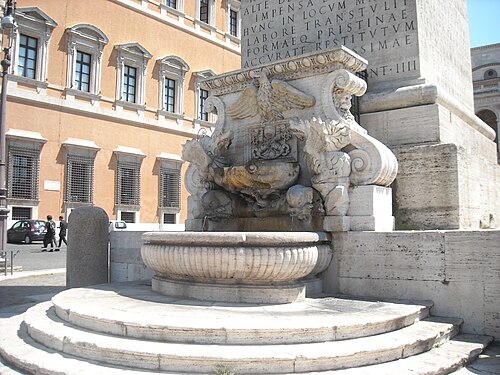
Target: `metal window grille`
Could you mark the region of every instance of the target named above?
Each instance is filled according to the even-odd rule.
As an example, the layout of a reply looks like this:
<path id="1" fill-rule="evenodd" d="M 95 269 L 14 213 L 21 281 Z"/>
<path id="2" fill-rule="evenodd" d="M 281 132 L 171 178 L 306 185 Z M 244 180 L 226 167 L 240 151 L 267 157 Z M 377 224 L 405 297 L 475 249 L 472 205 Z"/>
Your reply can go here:
<path id="1" fill-rule="evenodd" d="M 167 78 L 165 81 L 165 94 L 164 103 L 165 109 L 169 112 L 175 112 L 175 105 L 176 97 L 175 93 L 176 85 L 176 81 L 172 79 Z"/>
<path id="2" fill-rule="evenodd" d="M 237 28 L 238 20 L 238 12 L 231 9 L 230 12 L 230 34 L 233 36 L 237 37 L 238 35 L 238 26 Z"/>
<path id="3" fill-rule="evenodd" d="M 67 158 L 65 180 L 65 201 L 68 202 L 93 203 L 93 191 L 94 169 L 94 157 L 86 157 L 68 154 Z"/>
<path id="4" fill-rule="evenodd" d="M 18 75 L 33 79 L 37 78 L 36 77 L 36 70 L 37 52 L 38 40 L 35 38 L 22 34 L 20 36 L 18 70 Z"/>
<path id="5" fill-rule="evenodd" d="M 167 0 L 166 3 L 166 5 L 172 8 L 177 9 L 177 1 L 175 0 Z"/>
<path id="6" fill-rule="evenodd" d="M 31 219 L 31 215 L 32 211 L 31 207 L 12 207 L 12 220 L 27 220 Z"/>
<path id="7" fill-rule="evenodd" d="M 90 81 L 91 59 L 91 55 L 83 52 L 77 51 L 76 65 L 75 80 L 75 85 L 76 89 L 87 92 L 91 91 L 90 90 Z"/>
<path id="8" fill-rule="evenodd" d="M 38 199 L 38 189 L 40 158 L 40 152 L 39 150 L 27 147 L 15 147 L 11 146 L 8 150 L 8 198 L 25 199 L 33 200 Z"/>
<path id="9" fill-rule="evenodd" d="M 205 108 L 206 108 L 205 102 L 208 96 L 208 91 L 203 89 L 200 89 L 200 114 L 200 120 L 207 121 L 208 121 L 208 113 Z"/>
<path id="10" fill-rule="evenodd" d="M 127 205 L 140 206 L 140 163 L 134 162 L 130 162 L 118 161 L 117 165 L 116 182 L 116 187 L 115 204 L 120 205 Z"/>
<path id="11" fill-rule="evenodd" d="M 175 169 L 165 168 L 161 167 L 160 170 L 160 183 L 159 190 L 160 198 L 159 196 L 160 207 L 171 207 L 180 208 L 180 171 Z"/>
<path id="12" fill-rule="evenodd" d="M 137 68 L 125 65 L 124 67 L 123 88 L 123 99 L 128 102 L 135 103 L 136 101 L 136 86 Z"/>
<path id="13" fill-rule="evenodd" d="M 206 23 L 209 23 L 209 0 L 200 0 L 200 20 Z"/>
<path id="14" fill-rule="evenodd" d="M 120 216 L 122 221 L 124 221 L 127 223 L 135 223 L 135 212 L 126 211 L 122 211 Z"/>
<path id="15" fill-rule="evenodd" d="M 176 214 L 172 214 L 164 213 L 163 216 L 163 224 L 176 224 Z"/>

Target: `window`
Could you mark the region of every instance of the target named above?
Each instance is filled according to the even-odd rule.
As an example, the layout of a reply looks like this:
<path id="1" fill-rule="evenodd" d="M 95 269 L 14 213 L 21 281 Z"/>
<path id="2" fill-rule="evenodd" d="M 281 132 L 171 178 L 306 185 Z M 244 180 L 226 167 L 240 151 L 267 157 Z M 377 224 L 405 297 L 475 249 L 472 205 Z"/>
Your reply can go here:
<path id="1" fill-rule="evenodd" d="M 238 37 L 238 12 L 235 11 L 231 9 L 230 12 L 230 27 L 229 29 L 232 36 Z"/>
<path id="2" fill-rule="evenodd" d="M 208 91 L 203 89 L 198 90 L 200 94 L 199 103 L 199 108 L 200 112 L 199 113 L 199 119 L 204 121 L 208 121 L 208 113 L 206 110 L 205 102 L 208 97 Z"/>
<path id="3" fill-rule="evenodd" d="M 68 154 L 67 156 L 65 180 L 65 202 L 80 203 L 93 203 L 93 192 L 94 170 L 94 157 L 88 157 Z"/>
<path id="4" fill-rule="evenodd" d="M 172 79 L 168 78 L 166 78 L 165 83 L 165 89 L 164 106 L 167 111 L 173 113 L 175 110 L 175 104 L 178 99 L 176 99 L 176 93 L 175 89 L 176 85 L 176 81 Z"/>
<path id="5" fill-rule="evenodd" d="M 28 220 L 32 218 L 32 208 L 28 207 L 12 207 L 12 220 L 16 221 L 21 220 Z"/>
<path id="6" fill-rule="evenodd" d="M 10 77 L 14 81 L 32 84 L 38 87 L 46 88 L 48 56 L 51 34 L 53 30 L 57 25 L 55 21 L 37 7 L 16 8 L 16 21 L 18 25 L 16 32 L 12 35 L 13 53 L 13 58 L 12 71 L 15 75 Z"/>
<path id="7" fill-rule="evenodd" d="M 175 15 L 181 19 L 184 17 L 183 10 L 184 12 L 184 0 L 161 0 L 160 5 L 160 10 L 161 14 L 170 13 Z"/>
<path id="8" fill-rule="evenodd" d="M 8 152 L 8 198 L 32 200 L 38 199 L 38 190 L 40 155 L 40 149 L 27 145 L 25 146 L 10 146 Z"/>
<path id="9" fill-rule="evenodd" d="M 140 206 L 140 164 L 136 162 L 132 162 L 118 161 L 117 168 L 117 182 L 116 180 L 117 190 L 115 204 L 121 205 Z"/>
<path id="10" fill-rule="evenodd" d="M 64 196 L 65 212 L 71 209 L 79 206 L 93 204 L 94 170 L 94 163 L 96 155 L 100 148 L 92 141 L 69 138 L 61 144 L 66 148 L 66 160 L 64 182 Z"/>
<path id="11" fill-rule="evenodd" d="M 159 216 L 161 224 L 176 224 L 177 220 L 177 216 L 180 211 L 181 205 L 180 199 L 181 197 L 181 168 L 183 161 L 180 156 L 166 153 L 163 153 L 157 156 L 157 160 L 159 164 L 159 181 L 158 198 Z"/>
<path id="12" fill-rule="evenodd" d="M 131 103 L 135 103 L 136 99 L 136 85 L 137 69 L 133 67 L 125 65 L 124 67 L 123 90 L 123 94 L 122 99 L 126 101 Z"/>
<path id="13" fill-rule="evenodd" d="M 101 67 L 102 65 L 102 52 L 104 47 L 109 41 L 106 35 L 100 29 L 88 24 L 78 24 L 66 30 L 68 45 L 68 68 L 67 81 L 66 98 L 70 99 L 75 96 L 84 97 L 92 100 L 92 104 L 97 104 L 100 98 Z"/>
<path id="14" fill-rule="evenodd" d="M 157 61 L 159 68 L 159 80 L 160 84 L 159 93 L 159 104 L 158 117 L 172 117 L 172 114 L 183 115 L 183 109 L 184 81 L 186 72 L 190 69 L 186 62 L 177 56 L 167 56 Z M 181 119 L 178 115 L 177 119 Z"/>
<path id="15" fill-rule="evenodd" d="M 209 0 L 200 0 L 200 4 L 199 17 L 200 20 L 206 23 L 209 23 Z"/>
<path id="16" fill-rule="evenodd" d="M 180 171 L 177 169 L 164 168 L 164 167 L 160 169 L 160 207 L 171 207 L 180 208 Z"/>
<path id="17" fill-rule="evenodd" d="M 114 152 L 116 159 L 115 190 L 115 209 L 117 217 L 126 222 L 139 222 L 140 198 L 140 172 L 142 160 L 146 155 L 138 149 L 123 146 L 119 146 Z M 125 218 L 121 215 L 132 215 L 128 213 L 133 213 L 133 221 L 129 218 Z"/>
<path id="18" fill-rule="evenodd" d="M 6 168 L 7 206 L 10 211 L 8 215 L 10 220 L 14 220 L 29 219 L 38 217 L 39 189 L 40 167 L 40 155 L 42 147 L 48 141 L 42 137 L 40 133 L 10 128 L 6 133 Z"/>
<path id="19" fill-rule="evenodd" d="M 131 109 L 137 110 L 139 114 L 143 114 L 145 107 L 145 95 L 146 73 L 147 64 L 152 55 L 143 47 L 138 43 L 130 43 L 116 46 L 117 52 L 117 72 L 116 97 L 115 106 L 118 111 L 125 107 Z"/>
<path id="20" fill-rule="evenodd" d="M 135 223 L 136 221 L 136 212 L 121 211 L 120 215 L 120 219 L 125 222 L 128 223 Z"/>
<path id="21" fill-rule="evenodd" d="M 90 86 L 90 75 L 91 59 L 91 55 L 77 50 L 76 68 L 75 77 L 75 85 L 76 89 L 82 91 L 89 92 Z"/>
<path id="22" fill-rule="evenodd" d="M 25 35 L 21 35 L 20 38 L 19 50 L 18 71 L 18 75 L 28 78 L 35 79 L 36 74 L 37 48 L 38 43 L 37 39 Z"/>
<path id="23" fill-rule="evenodd" d="M 214 73 L 210 70 L 203 71 L 194 73 L 196 78 L 195 84 L 196 90 L 196 100 L 197 116 L 197 120 L 205 122 L 213 122 L 214 118 L 213 114 L 207 112 L 206 101 L 209 96 L 209 92 L 205 88 L 201 87 L 202 80 L 214 76 Z"/>
<path id="24" fill-rule="evenodd" d="M 208 26 L 210 26 L 211 31 L 215 31 L 214 27 L 215 25 L 215 0 L 196 0 L 196 12 L 197 16 L 196 19 L 196 23 L 198 27 L 203 26 L 205 29 Z M 201 21 L 202 25 L 199 25 Z"/>
<path id="25" fill-rule="evenodd" d="M 239 31 L 241 27 L 240 6 L 240 1 L 232 0 L 227 0 L 226 5 L 227 3 L 226 11 L 227 17 L 226 28 L 227 32 L 226 34 L 226 38 L 239 38 Z"/>
<path id="26" fill-rule="evenodd" d="M 177 9 L 177 1 L 175 0 L 166 0 L 166 5 L 172 8 Z"/>
<path id="27" fill-rule="evenodd" d="M 176 214 L 172 214 L 164 213 L 163 215 L 163 219 L 162 223 L 165 224 L 176 224 L 177 222 L 177 216 Z"/>
<path id="28" fill-rule="evenodd" d="M 497 74 L 496 70 L 490 69 L 484 73 L 484 79 L 490 79 L 497 78 L 498 76 L 498 72 Z"/>

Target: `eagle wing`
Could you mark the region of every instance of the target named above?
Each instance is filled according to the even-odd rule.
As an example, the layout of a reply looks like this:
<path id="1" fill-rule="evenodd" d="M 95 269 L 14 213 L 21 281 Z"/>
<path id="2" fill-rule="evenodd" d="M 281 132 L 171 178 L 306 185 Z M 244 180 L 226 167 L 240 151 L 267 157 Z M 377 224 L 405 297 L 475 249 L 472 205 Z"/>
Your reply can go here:
<path id="1" fill-rule="evenodd" d="M 257 98 L 257 88 L 254 86 L 250 86 L 244 90 L 240 96 L 237 101 L 227 108 L 226 113 L 231 117 L 235 119 L 241 119 L 255 116 L 259 114 L 259 108 Z"/>
<path id="2" fill-rule="evenodd" d="M 315 100 L 314 96 L 308 95 L 297 89 L 291 85 L 283 81 L 279 80 L 272 80 L 271 85 L 273 90 L 270 99 L 272 105 L 281 112 L 295 108 L 300 109 L 311 107 L 315 104 Z"/>

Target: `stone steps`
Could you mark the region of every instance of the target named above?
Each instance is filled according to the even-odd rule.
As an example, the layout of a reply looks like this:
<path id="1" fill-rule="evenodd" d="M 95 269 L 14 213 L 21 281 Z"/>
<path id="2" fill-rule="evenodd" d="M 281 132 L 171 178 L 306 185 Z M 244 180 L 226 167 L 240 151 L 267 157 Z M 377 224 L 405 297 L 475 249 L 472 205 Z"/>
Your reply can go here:
<path id="1" fill-rule="evenodd" d="M 367 301 L 328 297 L 307 300 L 300 303 L 273 305 L 228 304 L 186 300 L 171 298 L 158 294 L 143 286 L 135 284 L 129 284 L 116 294 L 113 289 L 107 290 L 105 286 L 92 289 L 80 288 L 62 292 L 51 299 L 58 317 L 74 325 L 103 333 L 159 341 L 206 344 L 293 344 L 332 341 L 378 334 L 400 329 L 428 316 L 431 303 L 408 304 Z M 106 304 L 98 302 L 104 299 L 108 300 Z M 204 335 L 199 335 L 202 328 Z"/>
<path id="2" fill-rule="evenodd" d="M 454 338 L 423 353 L 394 361 L 373 365 L 355 368 L 330 371 L 314 372 L 309 373 L 309 375 L 394 375 L 414 375 L 449 374 L 465 365 L 476 358 L 492 340 L 491 337 L 465 334 L 459 334 Z"/>
<path id="3" fill-rule="evenodd" d="M 440 344 L 456 334 L 461 321 L 457 319 L 434 318 L 422 321 L 395 331 L 377 335 L 341 341 L 331 341 L 305 344 L 237 345 L 188 344 L 135 339 L 106 335 L 73 327 L 57 317 L 49 303 L 36 305 L 28 311 L 25 317 L 25 322 L 30 336 L 36 341 L 57 351 L 114 365 L 155 370 L 176 371 L 208 372 L 219 363 L 223 363 L 234 369 L 239 373 L 271 373 L 319 371 L 389 361 L 413 355 L 430 349 L 435 345 Z"/>
<path id="4" fill-rule="evenodd" d="M 35 342 L 27 333 L 25 327 L 18 328 L 22 321 L 21 315 L 10 319 L 12 324 L 2 328 L 3 335 L 0 341 L 8 341 L 0 344 L 0 353 L 21 369 L 21 371 L 5 366 L 0 367 L 0 374 L 4 375 L 29 373 L 34 374 L 91 374 L 95 375 L 104 374 L 147 374 L 182 375 L 190 372 L 159 372 L 126 368 L 122 367 L 112 367 L 64 354 L 48 350 Z M 447 374 L 473 360 L 488 344 L 492 340 L 486 336 L 468 335 L 459 335 L 441 345 L 421 354 L 391 362 L 349 369 L 308 373 L 312 375 L 326 375 L 330 374 L 341 375 L 411 375 Z M 5 347 L 8 347 L 8 354 L 5 353 Z M 215 374 L 211 370 L 208 374 Z"/>
<path id="5" fill-rule="evenodd" d="M 150 292 L 150 286 L 126 284 L 67 290 L 55 296 L 53 301 L 34 306 L 24 314 L 0 321 L 0 354 L 6 362 L 26 373 L 41 374 L 112 374 L 116 373 L 213 374 L 216 366 L 223 365 L 237 374 L 292 374 L 296 373 L 341 374 L 444 374 L 460 367 L 479 354 L 489 341 L 487 337 L 460 335 L 453 339 L 459 330 L 461 319 L 426 317 L 428 305 L 418 305 L 352 300 L 331 297 L 308 299 L 304 302 L 284 305 L 243 305 L 202 303 L 198 301 L 176 300 Z M 308 329 L 312 329 L 314 339 L 307 341 Z M 0 374 L 9 373 L 4 367 L 0 367 Z M 153 334 L 157 329 L 163 334 Z M 326 336 L 327 340 L 315 341 Z M 363 325 L 368 328 L 363 334 Z"/>

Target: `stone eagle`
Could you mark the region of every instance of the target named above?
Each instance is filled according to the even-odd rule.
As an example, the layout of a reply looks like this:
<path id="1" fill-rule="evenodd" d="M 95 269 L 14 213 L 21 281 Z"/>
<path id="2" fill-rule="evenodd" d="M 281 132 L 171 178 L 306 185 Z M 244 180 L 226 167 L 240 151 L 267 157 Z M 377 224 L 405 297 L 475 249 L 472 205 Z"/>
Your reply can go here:
<path id="1" fill-rule="evenodd" d="M 241 119 L 260 115 L 262 123 L 268 123 L 276 120 L 280 120 L 284 119 L 283 112 L 292 109 L 301 109 L 310 107 L 315 104 L 315 98 L 298 90 L 289 84 L 283 81 L 275 79 L 269 81 L 266 70 L 262 70 L 258 75 L 255 84 L 245 89 L 236 102 L 231 105 L 227 110 L 227 114 L 235 119 Z"/>

